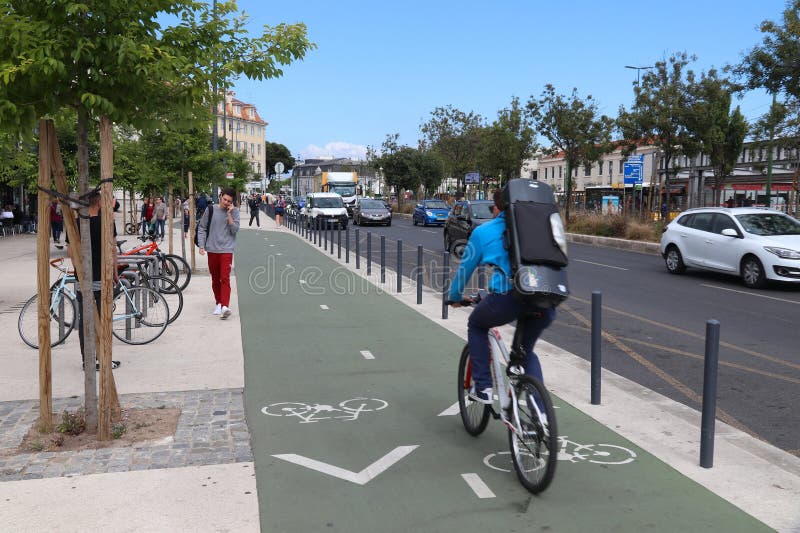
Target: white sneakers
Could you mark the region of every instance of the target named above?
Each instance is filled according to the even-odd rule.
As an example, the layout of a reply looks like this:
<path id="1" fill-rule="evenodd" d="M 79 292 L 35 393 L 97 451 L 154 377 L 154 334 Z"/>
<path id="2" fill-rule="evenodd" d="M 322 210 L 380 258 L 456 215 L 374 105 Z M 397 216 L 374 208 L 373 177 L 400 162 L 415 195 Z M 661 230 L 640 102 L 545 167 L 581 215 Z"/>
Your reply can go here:
<path id="1" fill-rule="evenodd" d="M 217 303 L 214 309 L 213 314 L 216 315 L 221 315 L 222 313 L 222 305 L 219 303 Z"/>
<path id="2" fill-rule="evenodd" d="M 484 389 L 480 391 L 476 391 L 474 384 L 470 389 L 469 393 L 469 397 L 471 400 L 485 404 L 493 404 L 493 389 L 490 387 Z"/>
<path id="3" fill-rule="evenodd" d="M 232 312 L 231 311 L 227 306 L 222 306 L 221 311 L 221 319 L 224 320 L 231 316 Z"/>

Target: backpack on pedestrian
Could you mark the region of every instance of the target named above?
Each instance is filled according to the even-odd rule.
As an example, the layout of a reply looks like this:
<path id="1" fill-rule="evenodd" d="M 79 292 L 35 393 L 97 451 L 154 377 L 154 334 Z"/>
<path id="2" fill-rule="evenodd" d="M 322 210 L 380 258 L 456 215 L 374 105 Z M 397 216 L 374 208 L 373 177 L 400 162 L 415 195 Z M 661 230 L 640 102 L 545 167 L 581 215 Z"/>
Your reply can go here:
<path id="1" fill-rule="evenodd" d="M 215 205 L 211 204 L 205 209 L 209 213 L 206 225 L 206 231 L 207 239 L 209 233 L 211 221 L 213 216 L 214 206 Z M 194 240 L 194 245 L 199 247 L 198 233 L 199 232 L 199 223 L 195 229 Z M 203 215 L 205 217 L 205 211 Z M 201 218 L 202 221 L 202 215 Z"/>
<path id="2" fill-rule="evenodd" d="M 506 229 L 504 237 L 511 264 L 511 279 L 515 295 L 524 301 L 540 308 L 555 308 L 568 297 L 566 236 L 552 188 L 543 182 L 521 178 L 509 180 L 502 192 L 505 206 Z"/>

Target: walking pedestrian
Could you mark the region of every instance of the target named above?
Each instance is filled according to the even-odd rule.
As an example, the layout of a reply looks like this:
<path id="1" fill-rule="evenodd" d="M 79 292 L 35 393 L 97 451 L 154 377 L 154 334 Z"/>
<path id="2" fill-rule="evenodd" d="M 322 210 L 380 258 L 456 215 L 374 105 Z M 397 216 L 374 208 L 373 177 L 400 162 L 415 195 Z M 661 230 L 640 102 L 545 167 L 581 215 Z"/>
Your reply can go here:
<path id="1" fill-rule="evenodd" d="M 63 215 L 60 203 L 54 199 L 50 204 L 49 209 L 52 234 L 55 246 L 59 249 L 63 249 L 60 239 L 61 234 L 63 231 Z"/>
<path id="2" fill-rule="evenodd" d="M 165 232 L 165 221 L 167 214 L 167 207 L 162 198 L 158 196 L 155 201 L 155 206 L 153 215 L 153 219 L 155 226 L 155 235 L 161 240 L 163 240 Z"/>
<path id="3" fill-rule="evenodd" d="M 227 319 L 232 313 L 229 307 L 231 290 L 230 281 L 230 275 L 234 250 L 236 245 L 236 237 L 240 224 L 240 217 L 239 210 L 234 207 L 235 190 L 228 188 L 223 188 L 219 197 L 219 206 L 209 205 L 201 218 L 197 229 L 199 252 L 202 256 L 208 251 L 208 265 L 212 280 L 212 288 L 215 299 L 215 306 L 213 314 L 220 315 L 221 320 Z"/>
<path id="4" fill-rule="evenodd" d="M 155 207 L 154 202 L 152 197 L 148 197 L 143 203 L 141 210 L 140 217 L 142 228 L 142 236 L 146 237 L 150 230 L 150 221 L 153 215 L 153 212 Z"/>
<path id="5" fill-rule="evenodd" d="M 183 212 L 183 225 L 184 239 L 188 237 L 189 228 L 190 224 L 190 209 L 188 205 L 184 203 Z"/>
<path id="6" fill-rule="evenodd" d="M 275 206 L 275 221 L 278 226 L 282 226 L 282 220 L 284 213 L 285 203 L 279 194 L 276 198 L 274 208 Z"/>
<path id="7" fill-rule="evenodd" d="M 253 219 L 255 218 L 258 227 L 260 228 L 260 220 L 259 216 L 260 208 L 260 197 L 254 193 L 248 202 L 248 206 L 250 210 L 250 220 L 248 226 L 252 226 Z"/>

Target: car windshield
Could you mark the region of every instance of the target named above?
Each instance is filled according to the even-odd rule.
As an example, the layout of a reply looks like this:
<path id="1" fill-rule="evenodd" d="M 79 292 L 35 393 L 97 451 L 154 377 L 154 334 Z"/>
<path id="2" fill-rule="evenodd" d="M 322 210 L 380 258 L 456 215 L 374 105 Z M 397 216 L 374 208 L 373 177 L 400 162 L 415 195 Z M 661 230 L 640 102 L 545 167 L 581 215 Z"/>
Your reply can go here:
<path id="1" fill-rule="evenodd" d="M 355 183 L 351 184 L 331 186 L 329 192 L 337 193 L 343 196 L 355 196 Z"/>
<path id="2" fill-rule="evenodd" d="M 429 209 L 448 209 L 448 207 L 444 201 L 430 201 L 425 203 L 425 207 Z"/>
<path id="3" fill-rule="evenodd" d="M 767 236 L 774 235 L 800 235 L 800 222 L 790 217 L 783 214 L 773 213 L 758 213 L 756 214 L 747 214 L 737 215 L 736 217 L 746 232 L 757 235 Z"/>
<path id="4" fill-rule="evenodd" d="M 494 217 L 492 210 L 492 203 L 482 203 L 480 204 L 474 204 L 471 206 L 472 218 L 479 219 L 490 219 Z"/>
<path id="5" fill-rule="evenodd" d="M 321 198 L 316 198 L 314 201 L 315 206 L 321 208 L 343 208 L 343 200 L 339 197 L 323 197 Z"/>
<path id="6" fill-rule="evenodd" d="M 362 200 L 360 204 L 361 209 L 378 209 L 385 210 L 386 208 L 385 204 L 381 201 L 375 200 Z"/>

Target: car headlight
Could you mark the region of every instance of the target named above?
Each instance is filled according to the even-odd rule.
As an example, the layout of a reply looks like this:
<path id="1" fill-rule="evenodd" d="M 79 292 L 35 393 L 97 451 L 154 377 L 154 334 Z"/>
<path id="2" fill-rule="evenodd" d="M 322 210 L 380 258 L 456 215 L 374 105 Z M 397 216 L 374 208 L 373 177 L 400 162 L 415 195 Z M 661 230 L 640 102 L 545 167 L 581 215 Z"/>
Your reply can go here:
<path id="1" fill-rule="evenodd" d="M 558 212 L 550 214 L 550 219 L 551 227 L 554 239 L 564 255 L 567 256 L 567 243 L 563 223 Z"/>
<path id="2" fill-rule="evenodd" d="M 426 215 L 430 217 L 434 216 L 432 215 L 434 214 L 430 211 L 425 211 Z"/>
<path id="3" fill-rule="evenodd" d="M 783 248 L 775 247 L 764 247 L 765 250 L 778 256 L 784 259 L 789 259 L 800 260 L 800 252 L 795 250 Z"/>

